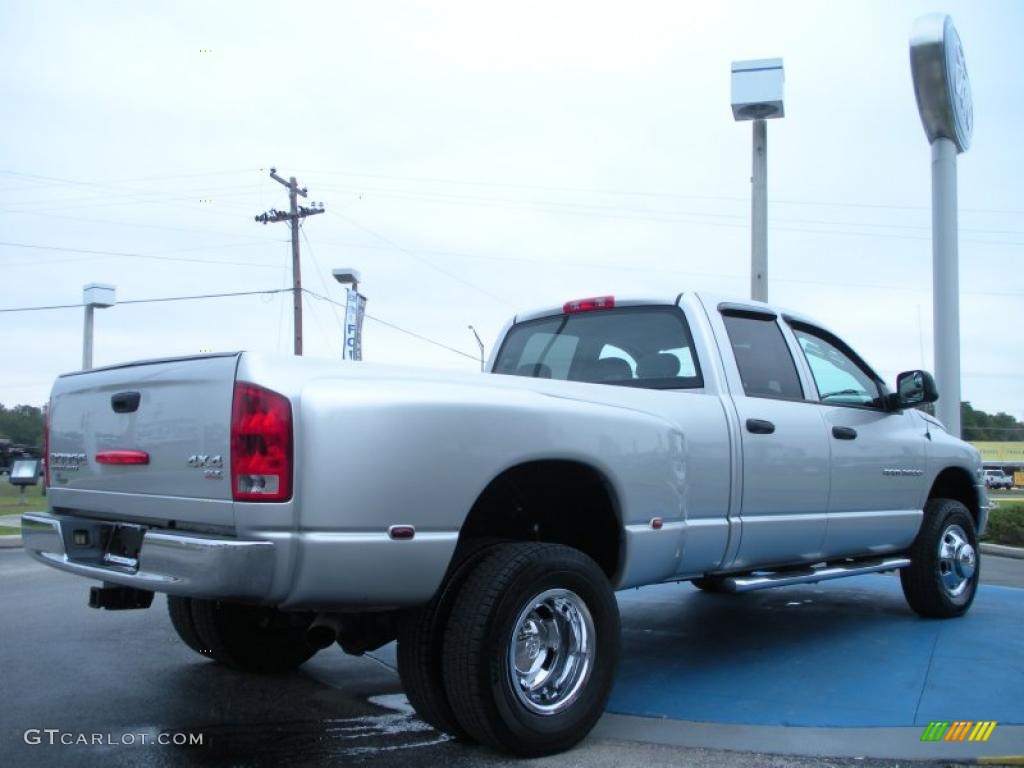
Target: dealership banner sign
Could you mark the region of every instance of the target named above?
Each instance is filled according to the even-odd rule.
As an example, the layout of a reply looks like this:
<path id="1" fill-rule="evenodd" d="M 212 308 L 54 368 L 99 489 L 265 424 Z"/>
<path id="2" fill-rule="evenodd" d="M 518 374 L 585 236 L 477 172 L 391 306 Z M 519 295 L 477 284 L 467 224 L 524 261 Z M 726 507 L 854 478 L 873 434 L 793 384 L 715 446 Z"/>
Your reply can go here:
<path id="1" fill-rule="evenodd" d="M 971 443 L 981 454 L 983 463 L 1001 463 L 1024 464 L 1024 442 L 1019 441 L 1015 442 L 971 441 Z"/>
<path id="2" fill-rule="evenodd" d="M 348 295 L 344 333 L 343 359 L 354 360 L 361 360 L 361 337 L 363 321 L 365 312 L 366 298 L 362 295 L 355 291 L 349 291 Z"/>

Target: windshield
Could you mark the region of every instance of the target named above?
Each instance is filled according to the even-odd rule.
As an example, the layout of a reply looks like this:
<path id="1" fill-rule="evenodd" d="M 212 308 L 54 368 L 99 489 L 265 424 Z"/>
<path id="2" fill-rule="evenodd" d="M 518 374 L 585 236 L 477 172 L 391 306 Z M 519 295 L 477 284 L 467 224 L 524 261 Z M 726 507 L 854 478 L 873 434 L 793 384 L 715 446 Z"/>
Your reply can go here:
<path id="1" fill-rule="evenodd" d="M 510 329 L 498 354 L 494 368 L 494 373 L 659 389 L 687 389 L 703 387 L 703 383 L 689 330 L 682 312 L 677 307 L 630 307 L 554 316 L 517 324 Z"/>

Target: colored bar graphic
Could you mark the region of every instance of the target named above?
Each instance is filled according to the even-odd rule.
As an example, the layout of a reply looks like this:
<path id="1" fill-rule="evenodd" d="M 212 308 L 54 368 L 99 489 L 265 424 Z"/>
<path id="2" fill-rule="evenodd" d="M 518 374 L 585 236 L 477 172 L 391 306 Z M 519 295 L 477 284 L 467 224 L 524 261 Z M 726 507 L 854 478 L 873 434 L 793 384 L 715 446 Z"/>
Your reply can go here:
<path id="1" fill-rule="evenodd" d="M 997 723 L 994 721 L 989 722 L 985 721 L 981 721 L 977 725 L 969 738 L 970 741 L 987 741 L 991 735 Z"/>
<path id="2" fill-rule="evenodd" d="M 973 722 L 955 721 L 952 725 L 944 740 L 945 741 L 962 741 L 966 736 L 970 727 L 973 725 Z"/>
<path id="3" fill-rule="evenodd" d="M 920 741 L 938 741 L 942 739 L 950 725 L 949 721 L 932 721 L 927 727 L 921 737 Z"/>
<path id="4" fill-rule="evenodd" d="M 982 742 L 987 741 L 997 725 L 997 721 L 952 721 L 931 721 L 920 738 L 922 742 L 946 741 L 957 742 L 967 741 Z"/>

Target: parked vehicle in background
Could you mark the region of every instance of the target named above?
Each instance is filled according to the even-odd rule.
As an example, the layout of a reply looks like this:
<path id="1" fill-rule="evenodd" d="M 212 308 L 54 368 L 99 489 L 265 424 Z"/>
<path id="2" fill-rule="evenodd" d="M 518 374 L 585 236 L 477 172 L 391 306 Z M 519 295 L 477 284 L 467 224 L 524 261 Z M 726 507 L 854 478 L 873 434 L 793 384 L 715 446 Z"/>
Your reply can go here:
<path id="1" fill-rule="evenodd" d="M 991 489 L 1011 489 L 1013 486 L 1013 479 L 1008 475 L 1004 473 L 1002 469 L 984 469 L 984 480 L 986 488 Z"/>
<path id="2" fill-rule="evenodd" d="M 24 549 L 45 564 L 106 583 L 91 590 L 90 605 L 107 608 L 148 608 L 155 591 L 166 592 L 172 623 L 186 645 L 229 667 L 258 672 L 291 670 L 334 642 L 357 654 L 398 639 L 398 670 L 408 698 L 424 721 L 460 738 L 529 757 L 565 750 L 587 734 L 605 709 L 619 657 L 619 614 L 613 590 L 684 580 L 707 592 L 738 592 L 899 569 L 906 602 L 920 615 L 950 619 L 968 611 L 978 584 L 977 540 L 989 513 L 978 451 L 915 407 L 939 398 L 931 375 L 917 370 L 899 374 L 895 394 L 849 345 L 814 320 L 751 301 L 722 301 L 686 292 L 651 300 L 584 299 L 513 317 L 498 342 L 488 375 L 241 353 L 146 361 L 66 374 L 54 383 L 47 425 L 50 512 L 23 516 Z"/>

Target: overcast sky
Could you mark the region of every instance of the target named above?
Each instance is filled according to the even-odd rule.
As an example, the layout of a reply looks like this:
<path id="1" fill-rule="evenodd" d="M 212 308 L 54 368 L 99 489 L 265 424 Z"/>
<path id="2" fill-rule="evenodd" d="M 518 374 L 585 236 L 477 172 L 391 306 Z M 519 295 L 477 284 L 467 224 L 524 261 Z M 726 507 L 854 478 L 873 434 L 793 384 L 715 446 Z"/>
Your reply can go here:
<path id="1" fill-rule="evenodd" d="M 912 94 L 907 39 L 915 17 L 934 10 L 951 13 L 963 41 L 975 104 L 974 145 L 959 161 L 963 397 L 979 408 L 1024 416 L 1024 166 L 1021 149 L 1024 3 L 983 0 L 968 2 L 435 2 L 230 3 L 224 2 L 7 2 L 0 5 L 1 97 L 6 113 L 0 156 L 0 308 L 79 303 L 86 282 L 113 283 L 121 300 L 284 288 L 291 283 L 287 224 L 255 224 L 253 215 L 287 205 L 287 191 L 267 176 L 270 166 L 295 177 L 328 212 L 306 219 L 302 235 L 304 287 L 344 302 L 330 269 L 347 265 L 361 269 L 369 314 L 475 356 L 472 323 L 490 347 L 502 325 L 515 311 L 597 294 L 664 296 L 697 289 L 741 298 L 749 294 L 750 123 L 734 123 L 729 105 L 731 60 L 783 56 L 786 118 L 769 122 L 769 300 L 818 318 L 845 337 L 891 384 L 899 370 L 933 366 L 929 153 Z M 292 351 L 290 295 L 116 306 L 96 313 L 95 364 L 212 350 Z M 0 314 L 0 404 L 42 403 L 56 374 L 81 367 L 82 309 Z M 363 359 L 473 369 L 474 361 L 368 319 Z M 308 355 L 340 357 L 342 309 L 307 296 L 304 344 Z"/>

